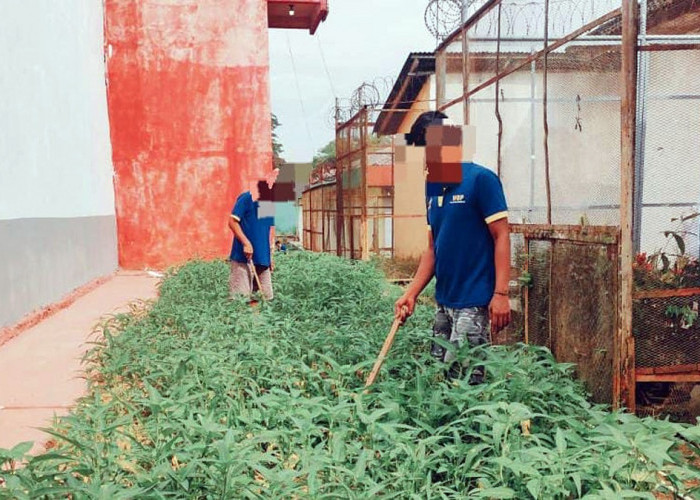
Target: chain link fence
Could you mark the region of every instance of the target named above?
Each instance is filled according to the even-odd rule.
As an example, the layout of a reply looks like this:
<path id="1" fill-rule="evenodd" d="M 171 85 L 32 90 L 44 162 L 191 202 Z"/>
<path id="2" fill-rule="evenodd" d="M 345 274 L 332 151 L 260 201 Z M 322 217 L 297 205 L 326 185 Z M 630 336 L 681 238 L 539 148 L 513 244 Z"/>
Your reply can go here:
<path id="1" fill-rule="evenodd" d="M 635 248 L 633 322 L 637 387 L 637 408 L 640 413 L 652 415 L 669 415 L 675 419 L 693 422 L 700 413 L 700 324 L 697 319 L 700 300 L 700 246 L 697 241 L 700 230 L 700 169 L 698 163 L 700 147 L 700 84 L 695 69 L 700 62 L 700 38 L 692 34 L 700 31 L 698 7 L 694 2 L 683 1 L 665 2 L 651 0 L 641 3 L 637 118 L 635 208 L 634 242 Z"/>
<path id="2" fill-rule="evenodd" d="M 514 324 L 492 340 L 499 343 L 528 342 L 548 347 L 560 361 L 576 363 L 577 373 L 596 402 L 627 406 L 642 414 L 665 415 L 692 421 L 700 410 L 700 329 L 697 306 L 700 301 L 700 217 L 697 210 L 700 203 L 700 80 L 695 76 L 700 60 L 700 4 L 690 0 L 641 0 L 639 16 L 628 14 L 635 9 L 620 0 L 480 0 L 468 3 L 461 28 L 437 37 L 442 41 L 435 52 L 435 70 L 430 99 L 456 123 L 475 125 L 477 137 L 476 162 L 498 172 L 506 193 L 512 230 L 511 298 Z M 353 258 L 396 254 L 395 244 L 408 230 L 399 224 L 392 148 L 385 146 L 387 177 L 372 169 L 372 151 L 379 151 L 368 132 L 377 111 L 373 104 L 360 107 L 352 117 L 336 125 L 337 169 L 335 185 L 311 188 L 304 202 L 310 248 Z M 323 189 L 320 226 L 312 190 Z M 419 219 L 425 215 L 415 212 L 402 216 Z"/>
<path id="3" fill-rule="evenodd" d="M 700 171 L 700 80 L 692 75 L 700 62 L 700 4 L 682 0 L 640 1 L 637 77 L 623 72 L 622 2 L 608 0 L 591 2 L 486 0 L 469 4 L 470 17 L 461 29 L 446 37 L 436 52 L 436 103 L 454 122 L 473 124 L 477 130 L 477 162 L 494 170 L 501 177 L 509 204 L 509 215 L 519 251 L 513 258 L 513 304 L 522 310 L 522 340 L 550 348 L 558 360 L 576 363 L 577 372 L 596 402 L 620 403 L 644 413 L 693 420 L 700 406 L 700 323 L 697 319 L 700 294 L 699 235 Z M 632 86 L 636 89 L 634 187 L 630 200 L 623 198 L 621 140 L 625 133 L 621 118 L 624 91 Z M 627 359 L 621 359 L 625 316 L 621 277 L 634 275 L 631 342 L 635 345 Z M 632 205 L 634 270 L 620 268 L 622 215 L 627 203 Z M 624 369 L 633 375 L 632 391 L 623 396 Z M 513 341 L 520 337 L 511 335 L 498 340 Z"/>

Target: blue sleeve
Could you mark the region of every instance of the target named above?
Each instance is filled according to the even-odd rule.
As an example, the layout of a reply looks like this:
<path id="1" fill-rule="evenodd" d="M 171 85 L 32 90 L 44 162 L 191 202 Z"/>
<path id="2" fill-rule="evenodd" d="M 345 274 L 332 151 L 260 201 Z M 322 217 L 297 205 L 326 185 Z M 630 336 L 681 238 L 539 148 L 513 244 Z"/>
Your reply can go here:
<path id="1" fill-rule="evenodd" d="M 246 192 L 239 195 L 232 210 L 231 215 L 239 221 L 243 219 L 252 207 L 252 197 L 250 193 Z"/>
<path id="2" fill-rule="evenodd" d="M 502 184 L 498 176 L 494 173 L 490 171 L 484 171 L 479 176 L 477 182 L 477 199 L 478 207 L 484 220 L 489 224 L 503 218 L 507 217 L 507 206 Z"/>

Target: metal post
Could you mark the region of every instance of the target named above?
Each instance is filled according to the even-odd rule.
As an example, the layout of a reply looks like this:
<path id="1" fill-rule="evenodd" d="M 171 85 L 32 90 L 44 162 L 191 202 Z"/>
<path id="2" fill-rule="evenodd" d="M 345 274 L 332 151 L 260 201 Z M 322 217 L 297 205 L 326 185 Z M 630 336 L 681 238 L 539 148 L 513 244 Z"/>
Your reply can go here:
<path id="1" fill-rule="evenodd" d="M 545 0 L 545 5 L 544 49 L 543 70 L 543 114 L 544 136 L 545 183 L 547 204 L 547 223 L 552 224 L 552 207 L 551 190 L 550 169 L 549 146 L 548 133 L 549 135 L 547 96 L 548 98 L 548 53 L 547 49 L 549 42 L 549 0 Z"/>
<path id="2" fill-rule="evenodd" d="M 531 101 L 530 112 L 531 123 L 530 128 L 530 174 L 529 207 L 528 216 L 531 216 L 535 203 L 535 171 L 536 149 L 536 143 L 535 134 L 536 128 L 536 62 L 533 60 L 530 65 L 530 97 Z M 530 53 L 535 54 L 534 46 Z"/>
<path id="3" fill-rule="evenodd" d="M 638 55 L 637 95 L 636 99 L 637 117 L 636 124 L 637 128 L 635 154 L 635 178 L 633 214 L 633 248 L 635 255 L 641 251 L 641 234 L 642 230 L 645 156 L 646 132 L 646 101 L 649 78 L 649 65 L 651 54 L 646 51 L 641 51 Z M 640 21 L 639 30 L 640 46 L 646 45 L 647 29 L 647 0 L 639 0 L 639 13 Z"/>
<path id="4" fill-rule="evenodd" d="M 342 134 L 339 130 L 340 122 L 340 112 L 339 99 L 336 97 L 336 185 L 336 256 L 342 256 L 342 242 L 344 231 L 343 195 L 342 174 L 342 162 L 345 160 L 338 160 L 338 157 L 344 155 L 344 150 Z"/>
<path id="5" fill-rule="evenodd" d="M 446 95 L 446 52 L 441 51 L 436 54 L 436 94 L 437 108 L 440 109 L 447 102 Z"/>
<path id="6" fill-rule="evenodd" d="M 361 187 L 362 191 L 361 196 L 362 201 L 361 214 L 361 260 L 369 260 L 370 255 L 369 250 L 368 209 L 367 182 L 368 155 L 367 124 L 368 111 L 366 106 L 362 106 L 359 118 L 360 133 L 361 161 Z"/>
<path id="7" fill-rule="evenodd" d="M 469 89 L 469 75 L 470 71 L 469 64 L 469 49 L 468 30 L 463 28 L 462 29 L 462 71 L 463 103 L 463 125 L 469 125 L 470 121 L 470 114 L 468 93 Z M 469 2 L 464 1 L 461 13 L 461 25 L 464 26 L 467 20 Z"/>
<path id="8" fill-rule="evenodd" d="M 497 164 L 497 173 L 500 178 L 502 175 L 502 148 L 503 126 L 503 122 L 500 110 L 500 79 L 496 81 L 495 88 L 495 113 L 498 124 Z M 497 76 L 500 71 L 501 36 L 501 25 L 502 3 L 498 3 L 498 16 L 497 20 L 498 24 L 497 33 L 496 73 Z"/>
<path id="9" fill-rule="evenodd" d="M 625 406 L 631 411 L 635 410 L 634 343 L 632 328 L 633 306 L 633 227 L 634 207 L 637 81 L 638 60 L 639 6 L 636 0 L 622 2 L 622 55 L 621 74 L 623 89 L 621 108 L 621 198 L 620 221 L 620 292 L 618 308 L 618 330 L 614 340 L 613 359 L 614 376 L 613 387 L 613 408 Z"/>

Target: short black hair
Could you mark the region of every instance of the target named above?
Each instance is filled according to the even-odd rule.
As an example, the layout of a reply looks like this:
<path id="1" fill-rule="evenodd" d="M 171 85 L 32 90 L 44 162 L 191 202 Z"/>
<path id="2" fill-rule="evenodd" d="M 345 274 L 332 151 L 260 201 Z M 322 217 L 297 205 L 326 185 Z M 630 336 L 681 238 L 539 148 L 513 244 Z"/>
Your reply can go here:
<path id="1" fill-rule="evenodd" d="M 408 146 L 426 146 L 426 129 L 432 125 L 442 125 L 444 120 L 448 118 L 447 115 L 439 111 L 429 111 L 421 114 L 416 120 L 412 126 L 409 133 L 404 135 Z"/>

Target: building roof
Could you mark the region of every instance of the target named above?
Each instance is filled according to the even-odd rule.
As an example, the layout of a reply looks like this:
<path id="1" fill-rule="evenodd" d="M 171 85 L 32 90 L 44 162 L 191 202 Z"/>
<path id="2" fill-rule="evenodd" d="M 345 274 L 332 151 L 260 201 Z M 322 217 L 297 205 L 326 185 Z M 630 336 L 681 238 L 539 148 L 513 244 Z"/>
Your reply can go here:
<path id="1" fill-rule="evenodd" d="M 700 33 L 700 2 L 696 0 L 649 0 L 647 7 L 647 29 L 649 34 L 663 34 L 667 35 Z M 621 35 L 621 16 L 618 16 L 590 33 L 594 35 Z"/>
<path id="2" fill-rule="evenodd" d="M 320 23 L 326 19 L 329 11 L 328 6 L 328 0 L 267 0 L 268 20 L 268 27 L 273 28 L 300 29 L 308 29 L 313 36 Z"/>
<path id="3" fill-rule="evenodd" d="M 373 132 L 378 135 L 387 135 L 398 129 L 404 118 L 405 113 L 397 110 L 409 110 L 420 92 L 429 76 L 435 73 L 435 54 L 428 52 L 411 52 L 408 57 L 374 125 Z"/>

